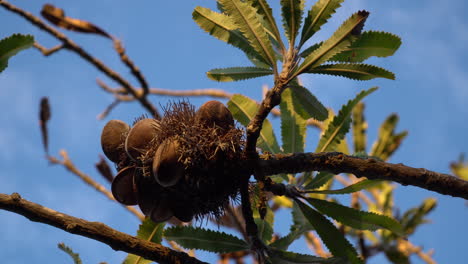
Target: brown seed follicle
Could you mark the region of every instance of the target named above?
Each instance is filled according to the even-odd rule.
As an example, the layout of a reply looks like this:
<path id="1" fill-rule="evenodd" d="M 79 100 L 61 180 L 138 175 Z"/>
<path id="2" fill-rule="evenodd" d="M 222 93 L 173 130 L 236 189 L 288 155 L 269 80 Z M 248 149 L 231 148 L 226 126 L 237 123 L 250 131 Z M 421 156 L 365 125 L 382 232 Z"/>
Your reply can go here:
<path id="1" fill-rule="evenodd" d="M 112 183 L 111 190 L 114 197 L 117 201 L 123 204 L 128 205 L 136 205 L 138 201 L 137 198 L 137 192 L 134 179 L 136 172 L 136 167 L 126 167 L 118 172 Z"/>
<path id="2" fill-rule="evenodd" d="M 195 115 L 195 122 L 202 124 L 209 127 L 215 125 L 221 128 L 225 132 L 234 126 L 234 120 L 232 114 L 226 106 L 220 102 L 215 100 L 211 100 L 203 104 L 198 110 Z"/>
<path id="3" fill-rule="evenodd" d="M 123 146 L 125 142 L 125 138 L 127 134 L 130 129 L 130 126 L 124 122 L 120 120 L 110 120 L 104 127 L 102 131 L 101 138 L 101 143 L 102 149 L 104 153 L 108 159 L 114 162 L 119 162 L 120 154 L 124 152 Z"/>
<path id="4" fill-rule="evenodd" d="M 151 118 L 146 118 L 139 121 L 131 128 L 125 141 L 125 150 L 129 158 L 135 161 L 139 160 L 138 159 L 147 149 L 152 140 L 157 136 L 159 124 L 159 121 Z"/>
<path id="5" fill-rule="evenodd" d="M 152 169 L 153 175 L 158 183 L 164 187 L 169 187 L 175 185 L 183 177 L 184 173 L 184 165 L 179 161 L 180 155 L 178 150 L 179 146 L 179 143 L 176 139 L 170 138 L 160 144 L 154 156 Z"/>

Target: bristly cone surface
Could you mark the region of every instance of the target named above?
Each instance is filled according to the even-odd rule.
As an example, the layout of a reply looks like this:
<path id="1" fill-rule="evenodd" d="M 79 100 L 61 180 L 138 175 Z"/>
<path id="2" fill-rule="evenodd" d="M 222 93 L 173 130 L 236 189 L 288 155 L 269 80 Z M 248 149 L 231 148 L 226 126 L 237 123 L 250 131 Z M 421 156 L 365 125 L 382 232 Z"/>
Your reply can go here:
<path id="1" fill-rule="evenodd" d="M 230 111 L 218 101 L 211 101 L 204 104 L 199 111 L 195 112 L 194 106 L 184 101 L 171 103 L 165 110 L 164 118 L 155 121 L 154 129 L 157 131 L 136 162 L 126 158 L 117 163 L 119 168 L 128 167 L 134 167 L 133 184 L 124 188 L 117 186 L 114 190 L 122 190 L 127 188 L 136 195 L 138 204 L 145 215 L 151 217 L 155 222 L 167 221 L 172 215 L 185 222 L 194 218 L 199 219 L 207 215 L 218 218 L 224 213 L 224 206 L 237 197 L 242 173 L 238 165 L 241 160 L 244 130 L 235 127 Z M 174 176 L 178 178 L 168 184 L 160 184 L 159 176 L 154 169 L 155 157 L 159 158 L 170 152 L 158 150 L 161 145 L 173 147 L 172 155 L 177 154 L 177 170 L 170 171 L 172 163 L 164 168 L 165 178 Z M 128 180 L 113 181 L 113 185 L 128 182 Z M 223 116 L 223 122 L 219 122 L 219 116 Z M 118 192 L 113 194 L 117 197 L 121 196 Z M 213 122 L 209 122 L 212 118 Z"/>

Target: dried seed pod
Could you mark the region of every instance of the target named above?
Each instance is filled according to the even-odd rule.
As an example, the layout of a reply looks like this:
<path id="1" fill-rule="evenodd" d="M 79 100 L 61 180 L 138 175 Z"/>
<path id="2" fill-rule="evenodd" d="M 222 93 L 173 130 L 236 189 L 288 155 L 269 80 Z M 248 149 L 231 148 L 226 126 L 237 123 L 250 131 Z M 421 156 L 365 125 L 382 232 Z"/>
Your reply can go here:
<path id="1" fill-rule="evenodd" d="M 104 127 L 102 131 L 101 138 L 101 142 L 102 150 L 108 159 L 114 162 L 119 162 L 120 155 L 125 151 L 123 147 L 125 142 L 125 138 L 127 134 L 130 129 L 129 125 L 124 122 L 120 120 L 110 120 Z"/>
<path id="2" fill-rule="evenodd" d="M 125 144 L 125 150 L 127 154 L 132 160 L 137 161 L 138 157 L 146 151 L 149 144 L 157 134 L 159 126 L 159 121 L 155 119 L 146 118 L 137 122 L 130 130 L 126 139 Z"/>
<path id="3" fill-rule="evenodd" d="M 180 200 L 172 201 L 171 208 L 176 218 L 183 222 L 189 222 L 193 219 L 194 215 L 193 206 L 190 202 L 184 201 Z"/>
<path id="4" fill-rule="evenodd" d="M 168 220 L 173 216 L 174 216 L 172 211 L 166 198 L 163 197 L 163 198 L 155 203 L 150 213 L 150 216 L 151 220 L 157 223 L 159 222 L 163 222 Z"/>
<path id="5" fill-rule="evenodd" d="M 179 144 L 177 140 L 170 138 L 161 143 L 156 151 L 154 156 L 152 169 L 153 171 L 153 175 L 159 184 L 164 187 L 169 187 L 174 185 L 181 179 L 184 174 L 184 165 L 179 161 L 180 153 L 178 153 Z"/>
<path id="6" fill-rule="evenodd" d="M 121 203 L 127 205 L 137 205 L 137 192 L 134 180 L 135 174 L 137 173 L 135 167 L 126 167 L 120 171 L 114 179 L 111 187 L 112 193 L 116 200 Z"/>
<path id="7" fill-rule="evenodd" d="M 225 133 L 229 129 L 234 126 L 234 120 L 232 114 L 226 106 L 220 102 L 215 100 L 211 100 L 203 104 L 198 110 L 195 115 L 195 121 L 206 126 L 211 127 L 215 125 L 221 128 Z"/>

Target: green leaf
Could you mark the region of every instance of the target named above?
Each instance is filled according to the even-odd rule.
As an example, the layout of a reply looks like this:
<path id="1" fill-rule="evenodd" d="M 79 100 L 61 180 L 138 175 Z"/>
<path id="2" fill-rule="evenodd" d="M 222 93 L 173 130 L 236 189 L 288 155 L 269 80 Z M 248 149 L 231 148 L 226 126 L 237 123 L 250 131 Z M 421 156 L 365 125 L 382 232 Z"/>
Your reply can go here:
<path id="1" fill-rule="evenodd" d="M 317 120 L 321 121 L 325 120 L 328 116 L 328 111 L 324 105 L 306 88 L 300 85 L 290 85 L 289 87 L 292 93 L 292 97 L 294 101 L 294 105 L 295 111 L 305 119 L 313 118 Z"/>
<path id="2" fill-rule="evenodd" d="M 326 218 L 318 212 L 305 204 L 299 200 L 295 200 L 302 212 L 309 222 L 315 229 L 317 233 L 334 257 L 340 257 L 344 258 L 352 263 L 363 263 L 359 257 L 355 249 L 339 230 Z"/>
<path id="3" fill-rule="evenodd" d="M 34 44 L 34 40 L 33 36 L 29 35 L 14 34 L 9 37 L 0 40 L 0 74 L 8 66 L 8 62 L 9 58 L 13 56 L 19 52 L 19 51 L 24 50 L 30 48 Z"/>
<path id="4" fill-rule="evenodd" d="M 241 49 L 247 56 L 251 61 L 257 61 L 263 64 L 268 64 L 270 63 L 266 60 L 251 46 L 249 41 L 243 36 L 242 32 L 239 31 L 237 26 L 233 23 L 230 17 L 224 14 L 218 13 L 211 10 L 207 8 L 197 6 L 193 11 L 192 16 L 195 22 L 206 32 L 220 40 L 232 45 L 237 48 Z"/>
<path id="5" fill-rule="evenodd" d="M 213 69 L 206 73 L 209 78 L 216 81 L 223 82 L 236 81 L 259 77 L 269 75 L 274 73 L 271 69 L 255 67 L 231 67 L 229 68 Z"/>
<path id="6" fill-rule="evenodd" d="M 341 189 L 333 190 L 311 190 L 307 191 L 308 193 L 312 193 L 333 194 L 347 194 L 355 192 L 381 184 L 381 183 L 385 181 L 377 180 L 362 180 L 358 182 Z"/>
<path id="7" fill-rule="evenodd" d="M 287 235 L 280 238 L 276 240 L 268 246 L 281 250 L 287 250 L 290 245 L 296 240 L 300 238 L 303 234 L 302 230 L 296 230 L 292 231 Z"/>
<path id="8" fill-rule="evenodd" d="M 312 263 L 321 264 L 342 264 L 346 263 L 342 259 L 338 258 L 323 258 L 315 256 L 308 255 L 285 251 L 272 249 L 269 254 L 270 259 L 273 264 L 314 264 Z"/>
<path id="9" fill-rule="evenodd" d="M 235 0 L 219 0 L 224 9 L 238 28 L 249 41 L 251 45 L 271 66 L 276 67 L 276 61 L 274 52 L 269 38 L 257 15 L 257 10 L 246 2 Z"/>
<path id="10" fill-rule="evenodd" d="M 298 33 L 302 18 L 304 5 L 304 0 L 280 0 L 281 5 L 283 24 L 286 36 L 287 36 L 292 46 L 294 46 L 295 40 Z"/>
<path id="11" fill-rule="evenodd" d="M 273 228 L 268 221 L 264 220 L 263 220 L 260 218 L 254 218 L 254 220 L 257 226 L 258 230 L 258 235 L 261 239 L 263 242 L 267 243 L 272 240 L 273 234 Z"/>
<path id="12" fill-rule="evenodd" d="M 390 155 L 394 153 L 394 151 L 398 148 L 402 141 L 407 135 L 406 130 L 396 135 L 394 132 L 399 119 L 398 115 L 392 114 L 385 120 L 379 129 L 379 133 L 377 141 L 373 145 L 370 154 L 374 156 L 378 157 L 383 160 L 387 160 Z"/>
<path id="13" fill-rule="evenodd" d="M 351 16 L 348 20 L 346 20 L 334 34 L 319 47 L 306 57 L 302 63 L 295 71 L 292 75 L 292 78 L 296 77 L 297 75 L 310 70 L 329 60 L 330 58 L 348 48 L 360 33 L 369 14 L 367 11 L 359 11 Z"/>
<path id="14" fill-rule="evenodd" d="M 400 47 L 401 43 L 401 39 L 397 36 L 390 33 L 385 32 L 371 31 L 366 31 L 361 34 L 351 45 L 349 48 L 331 58 L 330 61 L 351 62 L 361 62 L 373 56 L 382 57 L 387 57 L 393 55 L 398 48 Z"/>
<path id="15" fill-rule="evenodd" d="M 299 55 L 300 57 L 304 58 L 308 56 L 317 49 L 324 43 L 322 42 L 318 42 L 320 43 L 315 43 L 315 44 L 309 47 L 302 51 Z"/>
<path id="16" fill-rule="evenodd" d="M 404 234 L 402 226 L 395 220 L 391 218 L 386 216 L 368 212 L 361 211 L 332 202 L 324 200 L 311 198 L 307 198 L 307 201 L 312 205 L 319 211 L 324 214 L 344 224 L 356 229 L 365 230 L 369 230 L 373 231 L 380 228 L 384 228 L 390 230 L 394 233 L 403 236 Z"/>
<path id="17" fill-rule="evenodd" d="M 391 72 L 379 67 L 373 65 L 363 64 L 343 63 L 338 64 L 331 64 L 321 65 L 317 67 L 304 71 L 307 73 L 323 74 L 339 76 L 345 77 L 350 79 L 359 80 L 368 80 L 376 78 L 385 78 L 393 80 L 395 79 L 395 75 Z"/>
<path id="18" fill-rule="evenodd" d="M 151 219 L 147 218 L 140 224 L 137 233 L 137 237 L 141 239 L 146 241 L 150 241 L 161 245 L 162 240 L 162 236 L 164 229 L 165 223 L 154 223 Z M 122 264 L 146 264 L 154 261 L 147 260 L 139 256 L 132 254 L 128 254 L 126 258 Z"/>
<path id="19" fill-rule="evenodd" d="M 294 106 L 298 104 L 292 94 L 292 88 L 288 88 L 283 91 L 281 98 L 280 108 L 281 112 L 281 127 L 283 146 L 283 151 L 286 153 L 295 153 L 304 151 L 305 138 L 306 134 L 307 120 L 302 117 L 296 110 Z"/>
<path id="20" fill-rule="evenodd" d="M 345 135 L 349 131 L 351 121 L 350 116 L 353 109 L 358 102 L 371 93 L 377 90 L 377 86 L 372 88 L 361 92 L 353 99 L 348 101 L 348 103 L 342 107 L 337 116 L 335 116 L 323 134 L 316 149 L 316 152 L 322 152 L 331 151 L 343 140 Z"/>
<path id="21" fill-rule="evenodd" d="M 412 234 L 420 224 L 426 223 L 425 216 L 428 214 L 435 208 L 437 204 L 437 200 L 434 198 L 426 198 L 420 206 L 413 208 L 407 211 L 403 216 L 401 222 L 404 228 L 406 234 Z"/>
<path id="22" fill-rule="evenodd" d="M 174 241 L 183 247 L 189 249 L 196 249 L 219 253 L 226 253 L 249 249 L 249 245 L 244 241 L 232 235 L 221 232 L 214 231 L 201 228 L 197 228 L 190 226 L 175 226 L 165 230 L 164 235 L 166 239 Z"/>
<path id="23" fill-rule="evenodd" d="M 271 8 L 268 4 L 266 0 L 248 0 L 251 4 L 257 11 L 258 14 L 263 17 L 265 27 L 272 33 L 274 37 L 278 42 L 279 46 L 284 49 L 284 45 L 282 42 L 280 33 L 277 25 L 275 20 L 273 16 L 273 13 Z"/>
<path id="24" fill-rule="evenodd" d="M 334 174 L 329 172 L 321 171 L 323 172 L 320 172 L 308 183 L 304 186 L 305 191 L 306 190 L 317 189 L 323 186 L 336 175 Z"/>
<path id="25" fill-rule="evenodd" d="M 247 126 L 249 122 L 253 119 L 259 107 L 255 101 L 245 96 L 239 94 L 235 94 L 227 104 L 229 109 L 233 115 L 234 118 L 243 125 Z M 267 118 L 263 123 L 262 129 L 257 144 L 263 151 L 267 151 L 271 153 L 279 153 L 280 149 L 275 135 L 271 124 Z"/>
<path id="26" fill-rule="evenodd" d="M 74 263 L 75 264 L 82 264 L 82 261 L 78 254 L 73 252 L 73 250 L 69 247 L 67 246 L 63 243 L 59 243 L 58 246 L 59 249 L 63 251 L 71 257 Z"/>
<path id="27" fill-rule="evenodd" d="M 465 163 L 464 156 L 465 155 L 461 154 L 458 161 L 456 162 L 452 162 L 450 165 L 451 170 L 454 175 L 462 179 L 467 180 L 468 180 L 468 163 Z"/>
<path id="28" fill-rule="evenodd" d="M 366 138 L 367 124 L 364 115 L 364 110 L 365 106 L 363 102 L 359 102 L 355 107 L 352 112 L 352 120 L 353 134 L 353 138 L 354 152 L 357 153 L 365 153 L 366 149 L 367 137 Z"/>
<path id="29" fill-rule="evenodd" d="M 321 28 L 322 25 L 326 23 L 328 19 L 332 16 L 341 5 L 344 0 L 319 0 L 313 5 L 306 18 L 304 22 L 304 25 L 302 30 L 301 39 L 299 46 L 300 47 Z"/>

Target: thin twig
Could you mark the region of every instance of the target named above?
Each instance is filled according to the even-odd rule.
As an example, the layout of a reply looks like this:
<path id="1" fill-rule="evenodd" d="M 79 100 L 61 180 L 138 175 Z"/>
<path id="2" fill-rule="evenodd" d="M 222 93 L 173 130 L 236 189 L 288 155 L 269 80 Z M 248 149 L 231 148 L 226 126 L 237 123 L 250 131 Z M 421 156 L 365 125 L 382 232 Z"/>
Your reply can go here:
<path id="1" fill-rule="evenodd" d="M 106 118 L 109 114 L 121 101 L 117 99 L 115 99 L 112 103 L 108 105 L 104 111 L 97 116 L 98 121 L 99 120 L 102 120 Z"/>
<path id="2" fill-rule="evenodd" d="M 159 120 L 160 116 L 156 108 L 148 101 L 146 96 L 140 96 L 131 84 L 119 74 L 111 69 L 99 60 L 91 55 L 81 47 L 62 33 L 54 28 L 48 25 L 39 18 L 28 12 L 11 4 L 4 0 L 0 0 L 0 5 L 6 9 L 21 16 L 34 25 L 50 34 L 60 41 L 61 41 L 65 48 L 76 53 L 84 59 L 93 65 L 102 72 L 125 88 L 127 92 L 137 99 L 141 104 L 145 108 L 156 118 Z"/>
<path id="3" fill-rule="evenodd" d="M 146 259 L 162 263 L 191 263 L 198 264 L 205 263 L 184 253 L 175 251 L 171 249 L 155 243 L 143 240 L 115 230 L 100 222 L 91 222 L 62 213 L 45 207 L 41 205 L 22 199 L 18 193 L 13 193 L 12 195 L 0 194 L 0 209 L 10 211 L 24 216 L 32 221 L 44 223 L 58 228 L 70 233 L 79 235 L 93 239 L 109 245 L 112 249 L 123 251 L 140 256 Z"/>
<path id="4" fill-rule="evenodd" d="M 468 182 L 451 175 L 431 171 L 421 168 L 414 168 L 399 164 L 388 163 L 369 158 L 363 158 L 355 157 L 336 152 L 329 152 L 325 153 L 305 153 L 266 155 L 260 155 L 261 160 L 260 165 L 267 176 L 282 173 L 296 173 L 308 171 L 328 171 L 336 174 L 343 173 L 351 173 L 358 177 L 366 177 L 369 179 L 377 179 L 397 182 L 403 185 L 411 185 L 419 187 L 446 195 L 468 199 Z"/>
<path id="5" fill-rule="evenodd" d="M 37 42 L 36 41 L 33 45 L 34 47 L 40 51 L 45 56 L 49 56 L 58 51 L 64 48 L 64 45 L 62 44 L 57 45 L 49 49 L 41 45 Z"/>
<path id="6" fill-rule="evenodd" d="M 62 161 L 56 158 L 48 155 L 48 159 L 51 163 L 63 165 L 66 169 L 76 175 L 86 183 L 95 189 L 99 192 L 105 195 L 109 200 L 115 201 L 115 199 L 110 191 L 109 191 L 102 185 L 93 180 L 92 178 L 79 170 L 72 162 L 69 158 L 67 152 L 61 149 L 60 154 L 62 157 Z M 137 216 L 142 222 L 145 218 L 143 214 L 133 207 L 128 206 L 124 206 L 126 209 L 136 216 Z"/>
<path id="7" fill-rule="evenodd" d="M 319 238 L 312 232 L 306 232 L 305 235 L 306 240 L 309 247 L 312 250 L 319 256 L 325 258 L 327 258 L 331 256 L 331 254 L 325 251 L 323 248 Z"/>

